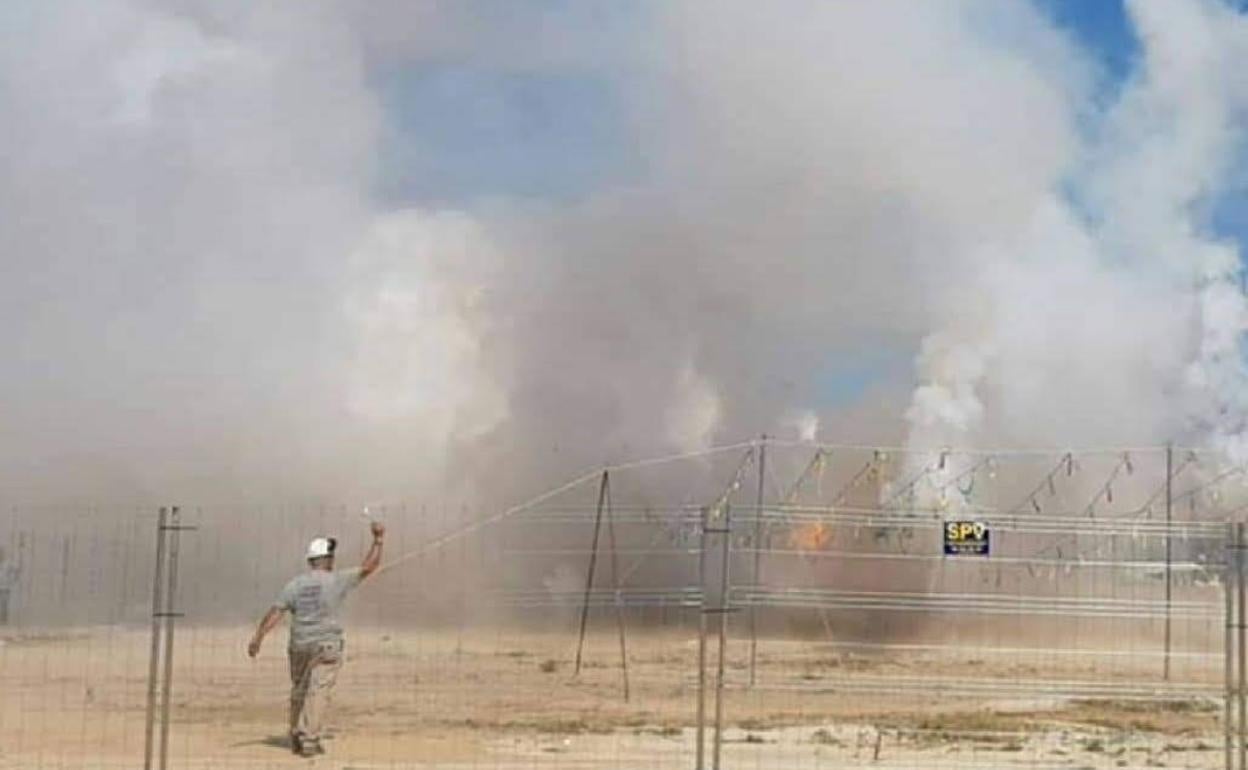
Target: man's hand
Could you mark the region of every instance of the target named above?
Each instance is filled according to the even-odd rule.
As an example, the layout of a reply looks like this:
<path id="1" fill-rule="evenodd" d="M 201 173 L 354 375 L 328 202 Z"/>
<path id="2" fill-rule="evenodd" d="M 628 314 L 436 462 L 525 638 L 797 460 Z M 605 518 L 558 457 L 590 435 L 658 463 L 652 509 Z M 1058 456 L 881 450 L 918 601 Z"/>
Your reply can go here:
<path id="1" fill-rule="evenodd" d="M 262 642 L 265 636 L 281 621 L 282 611 L 281 607 L 273 606 L 262 619 L 256 631 L 248 645 L 247 650 L 249 656 L 255 658 L 260 651 Z"/>
<path id="2" fill-rule="evenodd" d="M 385 529 L 383 524 L 373 520 L 369 525 L 373 536 L 373 542 L 366 555 L 360 569 L 361 580 L 374 573 L 380 565 Z"/>

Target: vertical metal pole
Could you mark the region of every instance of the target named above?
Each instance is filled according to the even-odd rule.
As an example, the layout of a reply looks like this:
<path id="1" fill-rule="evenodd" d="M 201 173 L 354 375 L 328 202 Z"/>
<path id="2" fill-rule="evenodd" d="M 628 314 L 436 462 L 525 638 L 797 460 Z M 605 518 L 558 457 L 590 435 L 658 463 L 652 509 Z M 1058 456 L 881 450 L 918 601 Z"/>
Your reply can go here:
<path id="1" fill-rule="evenodd" d="M 761 590 L 761 568 L 763 507 L 765 486 L 766 448 L 767 438 L 765 434 L 761 438 L 759 454 L 757 491 L 755 511 L 755 523 L 753 541 L 754 556 L 752 581 L 755 592 Z M 751 637 L 750 656 L 750 688 L 754 687 L 756 683 L 757 643 L 757 601 L 751 601 L 750 610 L 750 633 Z"/>
<path id="2" fill-rule="evenodd" d="M 1235 576 L 1237 572 L 1236 565 L 1240 555 L 1236 545 L 1236 525 L 1228 523 L 1227 527 L 1223 575 L 1225 635 L 1224 644 L 1224 716 L 1225 770 L 1234 770 L 1233 738 L 1234 668 L 1235 664 L 1234 649 L 1235 608 L 1234 597 Z"/>
<path id="3" fill-rule="evenodd" d="M 458 595 L 457 631 L 455 653 L 457 661 L 462 654 L 466 618 L 468 583 L 468 544 L 470 536 L 460 537 L 459 560 L 457 575 Z M 466 505 L 461 504 L 459 522 L 453 526 L 465 526 L 468 521 L 468 513 Z M 447 532 L 453 531 L 451 527 L 446 527 Z"/>
<path id="4" fill-rule="evenodd" d="M 69 567 L 71 559 L 71 535 L 67 534 L 62 537 L 59 604 L 61 604 L 61 610 L 64 611 L 68 594 L 69 576 Z"/>
<path id="5" fill-rule="evenodd" d="M 1171 613 L 1172 599 L 1172 546 L 1173 542 L 1172 515 L 1173 446 L 1167 443 L 1166 450 L 1166 479 L 1165 483 L 1166 505 L 1165 564 L 1165 605 L 1164 650 L 1163 679 L 1169 682 L 1171 665 L 1172 623 Z"/>
<path id="6" fill-rule="evenodd" d="M 581 611 L 579 635 L 574 671 L 574 676 L 578 676 L 581 669 L 583 648 L 587 625 L 590 598 L 595 574 L 598 549 L 607 483 L 608 473 L 604 470 L 600 486 L 592 542 L 591 553 Z"/>
<path id="7" fill-rule="evenodd" d="M 700 601 L 699 622 L 698 666 L 698 690 L 696 740 L 696 770 L 705 770 L 705 721 L 706 675 L 707 621 L 708 608 L 707 603 L 707 586 L 706 563 L 708 539 L 707 532 L 709 521 L 708 509 L 702 508 L 701 515 L 700 539 L 698 572 Z"/>
<path id="8" fill-rule="evenodd" d="M 180 510 L 175 506 L 171 508 L 170 524 L 168 581 L 165 599 L 165 639 L 161 726 L 160 751 L 160 770 L 167 770 L 173 664 L 174 637 L 180 530 Z"/>
<path id="9" fill-rule="evenodd" d="M 719 621 L 716 689 L 713 770 L 720 770 L 721 753 L 723 738 L 723 693 L 724 689 L 727 618 L 730 610 L 729 587 L 729 577 L 731 553 L 731 507 L 726 503 L 723 508 L 723 524 L 718 528 L 721 539 L 720 598 L 718 612 Z"/>
<path id="10" fill-rule="evenodd" d="M 164 603 L 163 598 L 167 508 L 161 507 L 158 513 L 156 551 L 153 591 L 152 622 L 149 662 L 145 736 L 145 747 L 144 770 L 152 770 L 155 708 L 157 691 L 157 679 L 159 668 L 161 623 Z"/>
<path id="11" fill-rule="evenodd" d="M 624 607 L 622 601 L 620 579 L 618 567 L 617 544 L 613 520 L 610 494 L 608 473 L 604 471 L 603 483 L 605 492 L 605 502 L 614 596 L 617 613 L 617 622 L 623 685 L 623 693 L 624 701 L 629 702 L 630 694 L 627 647 Z"/>
<path id="12" fill-rule="evenodd" d="M 1244 524 L 1240 521 L 1236 526 L 1236 549 L 1237 553 L 1236 570 L 1237 616 L 1236 620 L 1237 672 L 1237 701 L 1238 715 L 1237 750 L 1240 769 L 1248 768 L 1245 739 L 1246 728 L 1245 691 L 1245 577 L 1244 560 Z"/>

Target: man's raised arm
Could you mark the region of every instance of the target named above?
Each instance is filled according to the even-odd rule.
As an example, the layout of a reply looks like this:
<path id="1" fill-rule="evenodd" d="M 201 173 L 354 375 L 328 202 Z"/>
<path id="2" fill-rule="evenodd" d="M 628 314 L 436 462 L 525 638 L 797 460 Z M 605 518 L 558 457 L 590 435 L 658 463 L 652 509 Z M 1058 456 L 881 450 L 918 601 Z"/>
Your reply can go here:
<path id="1" fill-rule="evenodd" d="M 385 529 L 382 523 L 374 521 L 369 524 L 373 537 L 372 543 L 360 567 L 360 579 L 366 578 L 375 572 L 379 567 L 381 563 L 382 552 Z"/>

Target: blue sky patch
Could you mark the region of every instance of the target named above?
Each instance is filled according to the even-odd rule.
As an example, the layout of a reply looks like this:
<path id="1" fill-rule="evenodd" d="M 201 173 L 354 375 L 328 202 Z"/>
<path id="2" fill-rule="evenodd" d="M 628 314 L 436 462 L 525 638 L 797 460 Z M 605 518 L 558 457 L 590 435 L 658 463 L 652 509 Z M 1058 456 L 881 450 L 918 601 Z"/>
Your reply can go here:
<path id="1" fill-rule="evenodd" d="M 508 72 L 469 64 L 421 64 L 384 74 L 380 84 L 386 120 L 379 183 L 383 197 L 405 203 L 444 204 L 498 196 L 565 199 L 584 195 L 628 175 L 635 164 L 627 134 L 628 124 L 610 78 L 599 74 L 541 71 Z"/>
<path id="2" fill-rule="evenodd" d="M 1108 80 L 1107 87 L 1114 88 L 1127 78 L 1139 51 L 1139 43 L 1135 35 L 1122 0 L 1033 0 L 1036 6 L 1059 27 L 1067 31 L 1080 46 L 1100 64 Z"/>

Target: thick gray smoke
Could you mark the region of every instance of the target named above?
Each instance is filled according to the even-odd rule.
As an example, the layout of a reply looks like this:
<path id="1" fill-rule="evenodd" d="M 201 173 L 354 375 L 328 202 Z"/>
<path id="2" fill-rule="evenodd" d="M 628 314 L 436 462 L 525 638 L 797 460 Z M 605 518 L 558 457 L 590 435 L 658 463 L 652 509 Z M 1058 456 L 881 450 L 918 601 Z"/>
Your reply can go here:
<path id="1" fill-rule="evenodd" d="M 1144 51 L 1138 72 L 1107 106 L 1093 60 L 1026 2 L 658 2 L 637 4 L 625 19 L 606 4 L 476 2 L 290 3 L 70 1 L 0 9 L 6 41 L 0 52 L 1 359 L 0 474 L 17 496 L 370 497 L 466 489 L 494 498 L 540 488 L 591 465 L 768 433 L 833 441 L 910 441 L 914 446 L 1240 441 L 1243 306 L 1235 248 L 1208 237 L 1208 203 L 1240 181 L 1239 140 L 1248 88 L 1239 68 L 1248 40 L 1244 18 L 1213 0 L 1129 5 Z M 479 205 L 411 206 L 379 194 L 387 118 L 378 83 L 398 68 L 450 63 L 520 74 L 572 71 L 611 83 L 637 161 L 634 173 L 571 200 L 496 197 Z M 863 391 L 829 393 L 864 361 L 879 370 Z M 917 355 L 917 371 L 887 363 Z"/>

